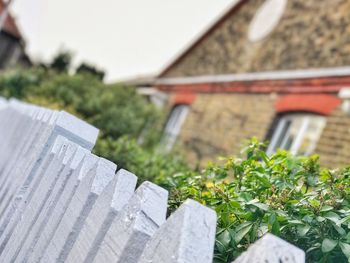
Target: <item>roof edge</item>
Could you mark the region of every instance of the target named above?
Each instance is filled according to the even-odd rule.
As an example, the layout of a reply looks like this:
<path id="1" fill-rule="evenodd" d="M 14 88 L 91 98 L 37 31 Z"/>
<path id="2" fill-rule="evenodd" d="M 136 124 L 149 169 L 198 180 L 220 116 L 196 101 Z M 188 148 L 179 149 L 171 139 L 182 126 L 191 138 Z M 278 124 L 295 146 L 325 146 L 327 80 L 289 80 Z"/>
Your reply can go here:
<path id="1" fill-rule="evenodd" d="M 159 78 L 168 72 L 172 66 L 176 64 L 179 61 L 185 56 L 202 41 L 218 26 L 232 13 L 239 9 L 239 8 L 246 0 L 236 0 L 226 8 L 207 26 L 206 26 L 203 31 L 202 29 L 198 35 L 176 54 L 169 61 L 159 72 L 158 77 Z"/>
<path id="2" fill-rule="evenodd" d="M 0 16 L 5 15 L 5 19 L 4 19 L 2 27 L 0 31 L 5 33 L 17 39 L 22 40 L 23 38 L 21 32 L 18 27 L 17 21 L 16 20 L 9 9 L 10 9 L 9 3 L 6 3 L 2 0 L 0 0 Z"/>
<path id="3" fill-rule="evenodd" d="M 330 77 L 343 77 L 350 76 L 350 66 L 345 66 L 343 67 L 323 68 L 305 69 L 291 70 L 277 71 L 259 72 L 255 72 L 236 74 L 214 75 L 208 75 L 189 77 L 160 78 L 155 81 L 155 85 L 174 85 L 193 84 L 212 83 L 233 82 L 248 81 L 271 80 L 280 80 L 303 79 L 317 78 Z"/>

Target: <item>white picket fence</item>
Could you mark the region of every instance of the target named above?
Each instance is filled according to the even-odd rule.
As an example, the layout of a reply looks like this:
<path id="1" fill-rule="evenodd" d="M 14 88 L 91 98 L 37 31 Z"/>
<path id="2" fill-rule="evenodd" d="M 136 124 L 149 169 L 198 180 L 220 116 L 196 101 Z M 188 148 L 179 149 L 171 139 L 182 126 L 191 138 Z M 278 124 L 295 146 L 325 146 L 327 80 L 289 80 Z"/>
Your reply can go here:
<path id="1" fill-rule="evenodd" d="M 151 182 L 142 183 L 135 191 L 137 179 L 135 175 L 125 170 L 120 170 L 116 173 L 116 165 L 91 153 L 99 131 L 94 127 L 63 111 L 55 111 L 13 100 L 0 100 L 0 262 L 91 262 L 148 263 L 212 263 L 216 224 L 216 213 L 192 200 L 188 200 L 166 220 L 168 192 Z M 304 252 L 282 240 L 271 235 L 266 235 L 234 262 L 290 262 L 300 263 L 305 262 Z"/>

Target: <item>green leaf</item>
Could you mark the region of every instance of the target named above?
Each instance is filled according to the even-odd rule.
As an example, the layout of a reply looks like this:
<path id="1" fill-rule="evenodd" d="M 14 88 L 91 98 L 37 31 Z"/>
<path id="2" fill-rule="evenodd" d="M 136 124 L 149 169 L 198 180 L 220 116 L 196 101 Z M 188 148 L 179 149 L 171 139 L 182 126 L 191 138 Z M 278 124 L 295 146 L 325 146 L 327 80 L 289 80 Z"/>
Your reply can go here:
<path id="1" fill-rule="evenodd" d="M 220 253 L 224 253 L 226 249 L 226 247 L 218 240 L 217 239 L 215 243 L 216 247 Z"/>
<path id="2" fill-rule="evenodd" d="M 280 234 L 280 225 L 278 221 L 277 220 L 273 223 L 271 231 L 273 233 L 271 234 L 278 235 Z"/>
<path id="3" fill-rule="evenodd" d="M 320 202 L 317 200 L 310 200 L 309 202 L 312 207 L 317 208 L 320 206 Z"/>
<path id="4" fill-rule="evenodd" d="M 337 224 L 339 224 L 339 219 L 340 219 L 339 215 L 334 212 L 328 212 L 323 216 L 327 219 Z"/>
<path id="5" fill-rule="evenodd" d="M 341 227 L 337 225 L 333 225 L 333 226 L 336 230 L 341 236 L 345 236 L 346 235 L 346 231 Z"/>
<path id="6" fill-rule="evenodd" d="M 350 245 L 346 243 L 340 242 L 339 241 L 339 245 L 341 249 L 345 256 L 349 259 L 350 257 Z"/>
<path id="7" fill-rule="evenodd" d="M 301 221 L 299 220 L 291 220 L 287 222 L 291 223 L 289 224 L 303 225 L 305 224 Z"/>
<path id="8" fill-rule="evenodd" d="M 231 206 L 236 208 L 240 208 L 240 203 L 236 201 L 233 200 L 229 202 Z"/>
<path id="9" fill-rule="evenodd" d="M 273 225 L 276 220 L 276 214 L 274 213 L 272 213 L 269 217 L 268 223 L 271 225 Z"/>
<path id="10" fill-rule="evenodd" d="M 326 220 L 324 217 L 319 216 L 315 219 L 319 222 L 322 222 Z"/>
<path id="11" fill-rule="evenodd" d="M 304 252 L 308 253 L 312 251 L 320 248 L 321 246 L 321 244 L 319 243 L 315 243 L 315 244 Z"/>
<path id="12" fill-rule="evenodd" d="M 310 229 L 311 228 L 310 225 L 298 225 L 297 227 L 297 231 L 300 236 L 302 237 L 306 235 Z"/>
<path id="13" fill-rule="evenodd" d="M 320 211 L 322 212 L 325 212 L 330 211 L 334 209 L 332 206 L 325 205 L 323 206 L 322 207 Z"/>
<path id="14" fill-rule="evenodd" d="M 271 187 L 271 184 L 268 178 L 263 174 L 257 172 L 256 175 L 257 175 L 256 177 L 263 185 L 263 186 L 267 187 Z"/>
<path id="15" fill-rule="evenodd" d="M 322 251 L 323 253 L 327 253 L 331 251 L 337 246 L 338 242 L 338 241 L 326 238 L 325 238 L 322 243 Z"/>
<path id="16" fill-rule="evenodd" d="M 247 202 L 252 199 L 252 198 L 251 194 L 244 192 L 240 192 L 239 194 L 239 198 L 242 200 Z"/>
<path id="17" fill-rule="evenodd" d="M 252 222 L 245 222 L 239 225 L 235 228 L 236 232 L 240 230 L 253 224 Z"/>
<path id="18" fill-rule="evenodd" d="M 259 200 L 255 199 L 251 201 L 246 204 L 252 205 L 259 208 L 260 209 L 266 211 L 268 211 L 269 207 L 268 205 L 258 202 L 258 201 Z"/>
<path id="19" fill-rule="evenodd" d="M 235 240 L 236 244 L 238 244 L 250 230 L 252 228 L 253 224 L 251 222 L 251 224 L 242 228 L 238 231 L 236 232 L 235 236 Z"/>
<path id="20" fill-rule="evenodd" d="M 221 243 L 223 246 L 228 247 L 229 244 L 231 240 L 230 232 L 227 230 L 226 230 L 222 232 L 217 238 Z"/>
<path id="21" fill-rule="evenodd" d="M 259 154 L 262 159 L 263 159 L 266 164 L 270 163 L 269 162 L 269 157 L 264 151 L 260 151 Z"/>

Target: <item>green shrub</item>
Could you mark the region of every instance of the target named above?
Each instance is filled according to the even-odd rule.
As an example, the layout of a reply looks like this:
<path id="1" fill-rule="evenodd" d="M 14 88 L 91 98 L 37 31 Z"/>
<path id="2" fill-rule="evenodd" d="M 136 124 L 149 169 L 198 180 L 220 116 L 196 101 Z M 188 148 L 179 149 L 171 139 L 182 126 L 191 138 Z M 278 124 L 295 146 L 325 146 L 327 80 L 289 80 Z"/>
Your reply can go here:
<path id="1" fill-rule="evenodd" d="M 135 141 L 125 136 L 115 140 L 108 138 L 103 140 L 99 140 L 96 146 L 95 150 L 97 154 L 101 154 L 108 159 L 113 160 L 118 160 L 118 169 L 124 168 L 135 173 L 138 177 L 138 183 L 148 180 L 157 183 L 162 183 L 169 176 L 181 172 L 189 171 L 189 169 L 182 158 L 176 154 L 166 155 L 158 153 L 156 150 L 147 150 L 141 147 Z"/>
<path id="2" fill-rule="evenodd" d="M 167 179 L 166 184 L 171 191 L 170 202 L 170 209 L 176 209 L 186 198 L 192 198 L 216 210 L 218 217 L 215 251 L 215 262 L 230 262 L 266 232 L 270 232 L 292 243 L 307 252 L 307 262 L 347 262 L 350 255 L 350 207 L 349 202 L 350 180 L 350 169 L 330 170 L 320 168 L 317 155 L 308 158 L 302 157 L 293 157 L 289 153 L 281 151 L 269 157 L 264 153 L 264 145 L 254 139 L 244 150 L 245 158 L 227 158 L 223 164 L 211 164 L 201 173 L 192 172 L 179 174 Z"/>
<path id="3" fill-rule="evenodd" d="M 137 138 L 147 125 L 153 127 L 150 131 L 160 134 L 161 122 L 164 118 L 161 112 L 159 111 L 143 97 L 137 94 L 136 89 L 132 87 L 120 85 L 108 85 L 103 83 L 97 75 L 84 73 L 80 74 L 68 74 L 63 71 L 35 67 L 31 69 L 24 69 L 12 70 L 0 75 L 0 95 L 8 98 L 13 97 L 48 107 L 58 109 L 64 109 L 72 113 L 77 115 L 100 129 L 102 136 L 106 136 L 118 139 L 120 136 L 127 135 L 132 138 Z M 143 137 L 150 138 L 146 133 Z"/>
<path id="4" fill-rule="evenodd" d="M 137 93 L 135 88 L 118 85 L 108 85 L 103 83 L 99 76 L 87 73 L 68 75 L 65 70 L 55 70 L 44 68 L 33 68 L 28 70 L 13 70 L 0 75 L 0 95 L 8 98 L 13 97 L 53 109 L 63 109 L 85 120 L 100 129 L 100 134 L 95 151 L 101 156 L 109 159 L 121 167 L 126 168 L 138 175 L 142 179 L 154 181 L 158 178 L 175 171 L 175 165 L 180 166 L 176 157 L 156 155 L 156 150 L 162 131 L 162 123 L 165 116 L 144 98 Z M 142 145 L 138 145 L 135 140 L 139 139 L 142 134 Z"/>

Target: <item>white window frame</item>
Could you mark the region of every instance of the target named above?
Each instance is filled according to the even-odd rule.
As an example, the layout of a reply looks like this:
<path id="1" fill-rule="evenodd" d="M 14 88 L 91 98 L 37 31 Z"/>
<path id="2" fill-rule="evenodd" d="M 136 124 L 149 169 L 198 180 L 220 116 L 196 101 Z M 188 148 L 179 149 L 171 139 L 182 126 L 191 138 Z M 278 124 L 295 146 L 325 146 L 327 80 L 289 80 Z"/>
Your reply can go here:
<path id="1" fill-rule="evenodd" d="M 162 142 L 166 151 L 170 151 L 173 147 L 179 134 L 188 114 L 190 109 L 189 105 L 184 104 L 181 104 L 174 106 L 170 114 L 164 130 L 164 134 Z"/>
<path id="2" fill-rule="evenodd" d="M 308 155 L 312 154 L 316 147 L 318 141 L 321 135 L 326 123 L 326 119 L 324 116 L 313 114 L 301 114 L 291 113 L 283 116 L 279 119 L 278 124 L 272 136 L 272 138 L 267 150 L 267 154 L 270 155 L 280 148 L 283 149 L 286 145 L 290 132 L 291 125 L 293 125 L 293 121 L 301 120 L 301 125 L 290 147 L 289 151 L 294 155 L 298 154 L 300 148 L 304 138 L 307 130 L 312 121 L 317 119 L 320 123 L 319 122 L 319 127 L 308 146 L 306 151 L 304 155 Z"/>

